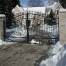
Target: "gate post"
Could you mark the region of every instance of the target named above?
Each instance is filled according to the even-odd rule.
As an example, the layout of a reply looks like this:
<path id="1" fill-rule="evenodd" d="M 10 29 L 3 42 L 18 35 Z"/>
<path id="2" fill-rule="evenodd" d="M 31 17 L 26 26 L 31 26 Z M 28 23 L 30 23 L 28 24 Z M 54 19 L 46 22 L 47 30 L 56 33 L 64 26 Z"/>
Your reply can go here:
<path id="1" fill-rule="evenodd" d="M 60 43 L 64 45 L 65 43 L 66 45 L 66 9 L 60 9 L 59 12 L 59 28 L 60 34 L 59 32 L 60 37 L 59 35 L 60 39 Z"/>
<path id="2" fill-rule="evenodd" d="M 29 30 L 30 20 L 28 20 L 28 13 L 27 11 L 26 18 L 27 18 L 26 21 L 27 33 L 27 41 L 29 44 Z"/>
<path id="3" fill-rule="evenodd" d="M 6 29 L 5 24 L 6 26 L 5 19 L 3 22 L 3 39 L 5 42 L 5 36 L 6 38 L 5 33 L 6 32 L 5 29 Z"/>
<path id="4" fill-rule="evenodd" d="M 5 40 L 4 37 L 4 28 L 3 25 L 4 27 L 4 22 L 6 18 L 7 17 L 3 14 L 0 14 L 0 38 L 1 40 Z"/>
<path id="5" fill-rule="evenodd" d="M 59 10 L 57 8 L 57 18 L 58 30 L 58 42 L 60 38 L 59 35 L 60 31 L 59 30 Z"/>

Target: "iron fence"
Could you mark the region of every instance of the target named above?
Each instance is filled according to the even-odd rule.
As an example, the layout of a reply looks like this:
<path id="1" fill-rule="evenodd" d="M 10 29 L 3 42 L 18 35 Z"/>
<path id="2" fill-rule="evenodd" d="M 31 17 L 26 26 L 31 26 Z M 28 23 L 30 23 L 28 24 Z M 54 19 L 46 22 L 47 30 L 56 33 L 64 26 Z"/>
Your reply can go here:
<path id="1" fill-rule="evenodd" d="M 33 39 L 37 41 L 39 41 L 39 43 L 44 44 L 55 44 L 58 40 L 59 42 L 59 18 L 55 18 L 56 20 L 56 24 L 55 25 L 51 25 L 45 24 L 45 17 L 46 15 L 42 13 L 37 13 L 39 12 L 35 13 L 24 13 L 20 14 L 20 13 L 15 16 L 14 17 L 12 20 L 13 22 L 11 23 L 14 23 L 12 27 L 10 29 L 6 29 L 5 22 L 3 22 L 4 32 L 4 40 L 10 41 L 23 42 L 28 42 L 28 43 Z"/>

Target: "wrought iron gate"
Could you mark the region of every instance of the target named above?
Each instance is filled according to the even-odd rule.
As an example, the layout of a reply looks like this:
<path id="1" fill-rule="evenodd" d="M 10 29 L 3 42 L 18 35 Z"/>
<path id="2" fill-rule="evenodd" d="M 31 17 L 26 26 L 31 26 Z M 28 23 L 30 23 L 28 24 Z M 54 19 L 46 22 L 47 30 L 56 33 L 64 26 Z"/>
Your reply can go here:
<path id="1" fill-rule="evenodd" d="M 4 38 L 6 41 L 10 41 L 23 42 L 28 42 L 28 43 L 33 39 L 37 41 L 39 41 L 39 43 L 44 44 L 55 44 L 59 39 L 59 18 L 56 18 L 57 22 L 56 21 L 56 25 L 51 25 L 45 24 L 44 19 L 44 18 L 46 15 L 42 13 L 37 13 L 39 12 L 34 13 L 30 12 L 32 13 L 24 13 L 26 14 L 22 13 L 24 14 L 19 14 L 17 17 L 16 15 L 17 19 L 16 17 L 17 20 L 16 21 L 17 23 L 9 29 L 6 30 L 5 21 L 4 24 Z M 19 16 L 19 20 L 18 18 Z M 14 22 L 14 19 L 13 20 Z"/>
<path id="2" fill-rule="evenodd" d="M 29 39 L 31 41 L 33 39 L 36 41 L 42 44 L 56 44 L 57 41 L 59 41 L 59 18 L 57 17 L 57 18 L 55 18 L 56 19 L 56 24 L 55 25 L 49 25 L 45 23 L 45 21 L 44 21 L 45 19 L 44 18 L 46 16 L 45 14 L 41 14 L 41 13 L 33 14 L 34 18 L 28 18 L 28 20 L 30 20 L 30 23 L 32 23 L 31 25 L 29 26 L 29 31 L 31 31 L 31 33 L 29 32 Z M 33 13 L 28 13 L 28 16 Z M 33 22 L 33 23 L 32 22 Z"/>

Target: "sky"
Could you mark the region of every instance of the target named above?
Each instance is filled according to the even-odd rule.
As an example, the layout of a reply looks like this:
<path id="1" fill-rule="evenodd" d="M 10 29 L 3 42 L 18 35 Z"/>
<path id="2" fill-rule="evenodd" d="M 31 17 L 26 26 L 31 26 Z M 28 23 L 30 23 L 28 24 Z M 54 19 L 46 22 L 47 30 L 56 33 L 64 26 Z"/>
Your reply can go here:
<path id="1" fill-rule="evenodd" d="M 29 0 L 20 0 L 20 3 L 26 4 Z M 48 0 L 42 0 L 44 2 Z"/>

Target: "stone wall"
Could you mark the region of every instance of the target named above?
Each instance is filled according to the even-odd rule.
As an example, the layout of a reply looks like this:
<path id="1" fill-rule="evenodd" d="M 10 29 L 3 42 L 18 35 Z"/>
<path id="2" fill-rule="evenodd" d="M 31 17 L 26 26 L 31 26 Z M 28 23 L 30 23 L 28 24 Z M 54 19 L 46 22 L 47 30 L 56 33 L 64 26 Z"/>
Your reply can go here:
<path id="1" fill-rule="evenodd" d="M 66 44 L 66 9 L 60 9 L 59 14 L 59 28 L 60 40 L 61 45 L 62 44 Z"/>
<path id="2" fill-rule="evenodd" d="M 0 39 L 3 40 L 3 20 L 5 20 L 5 15 L 4 14 L 0 14 Z"/>

